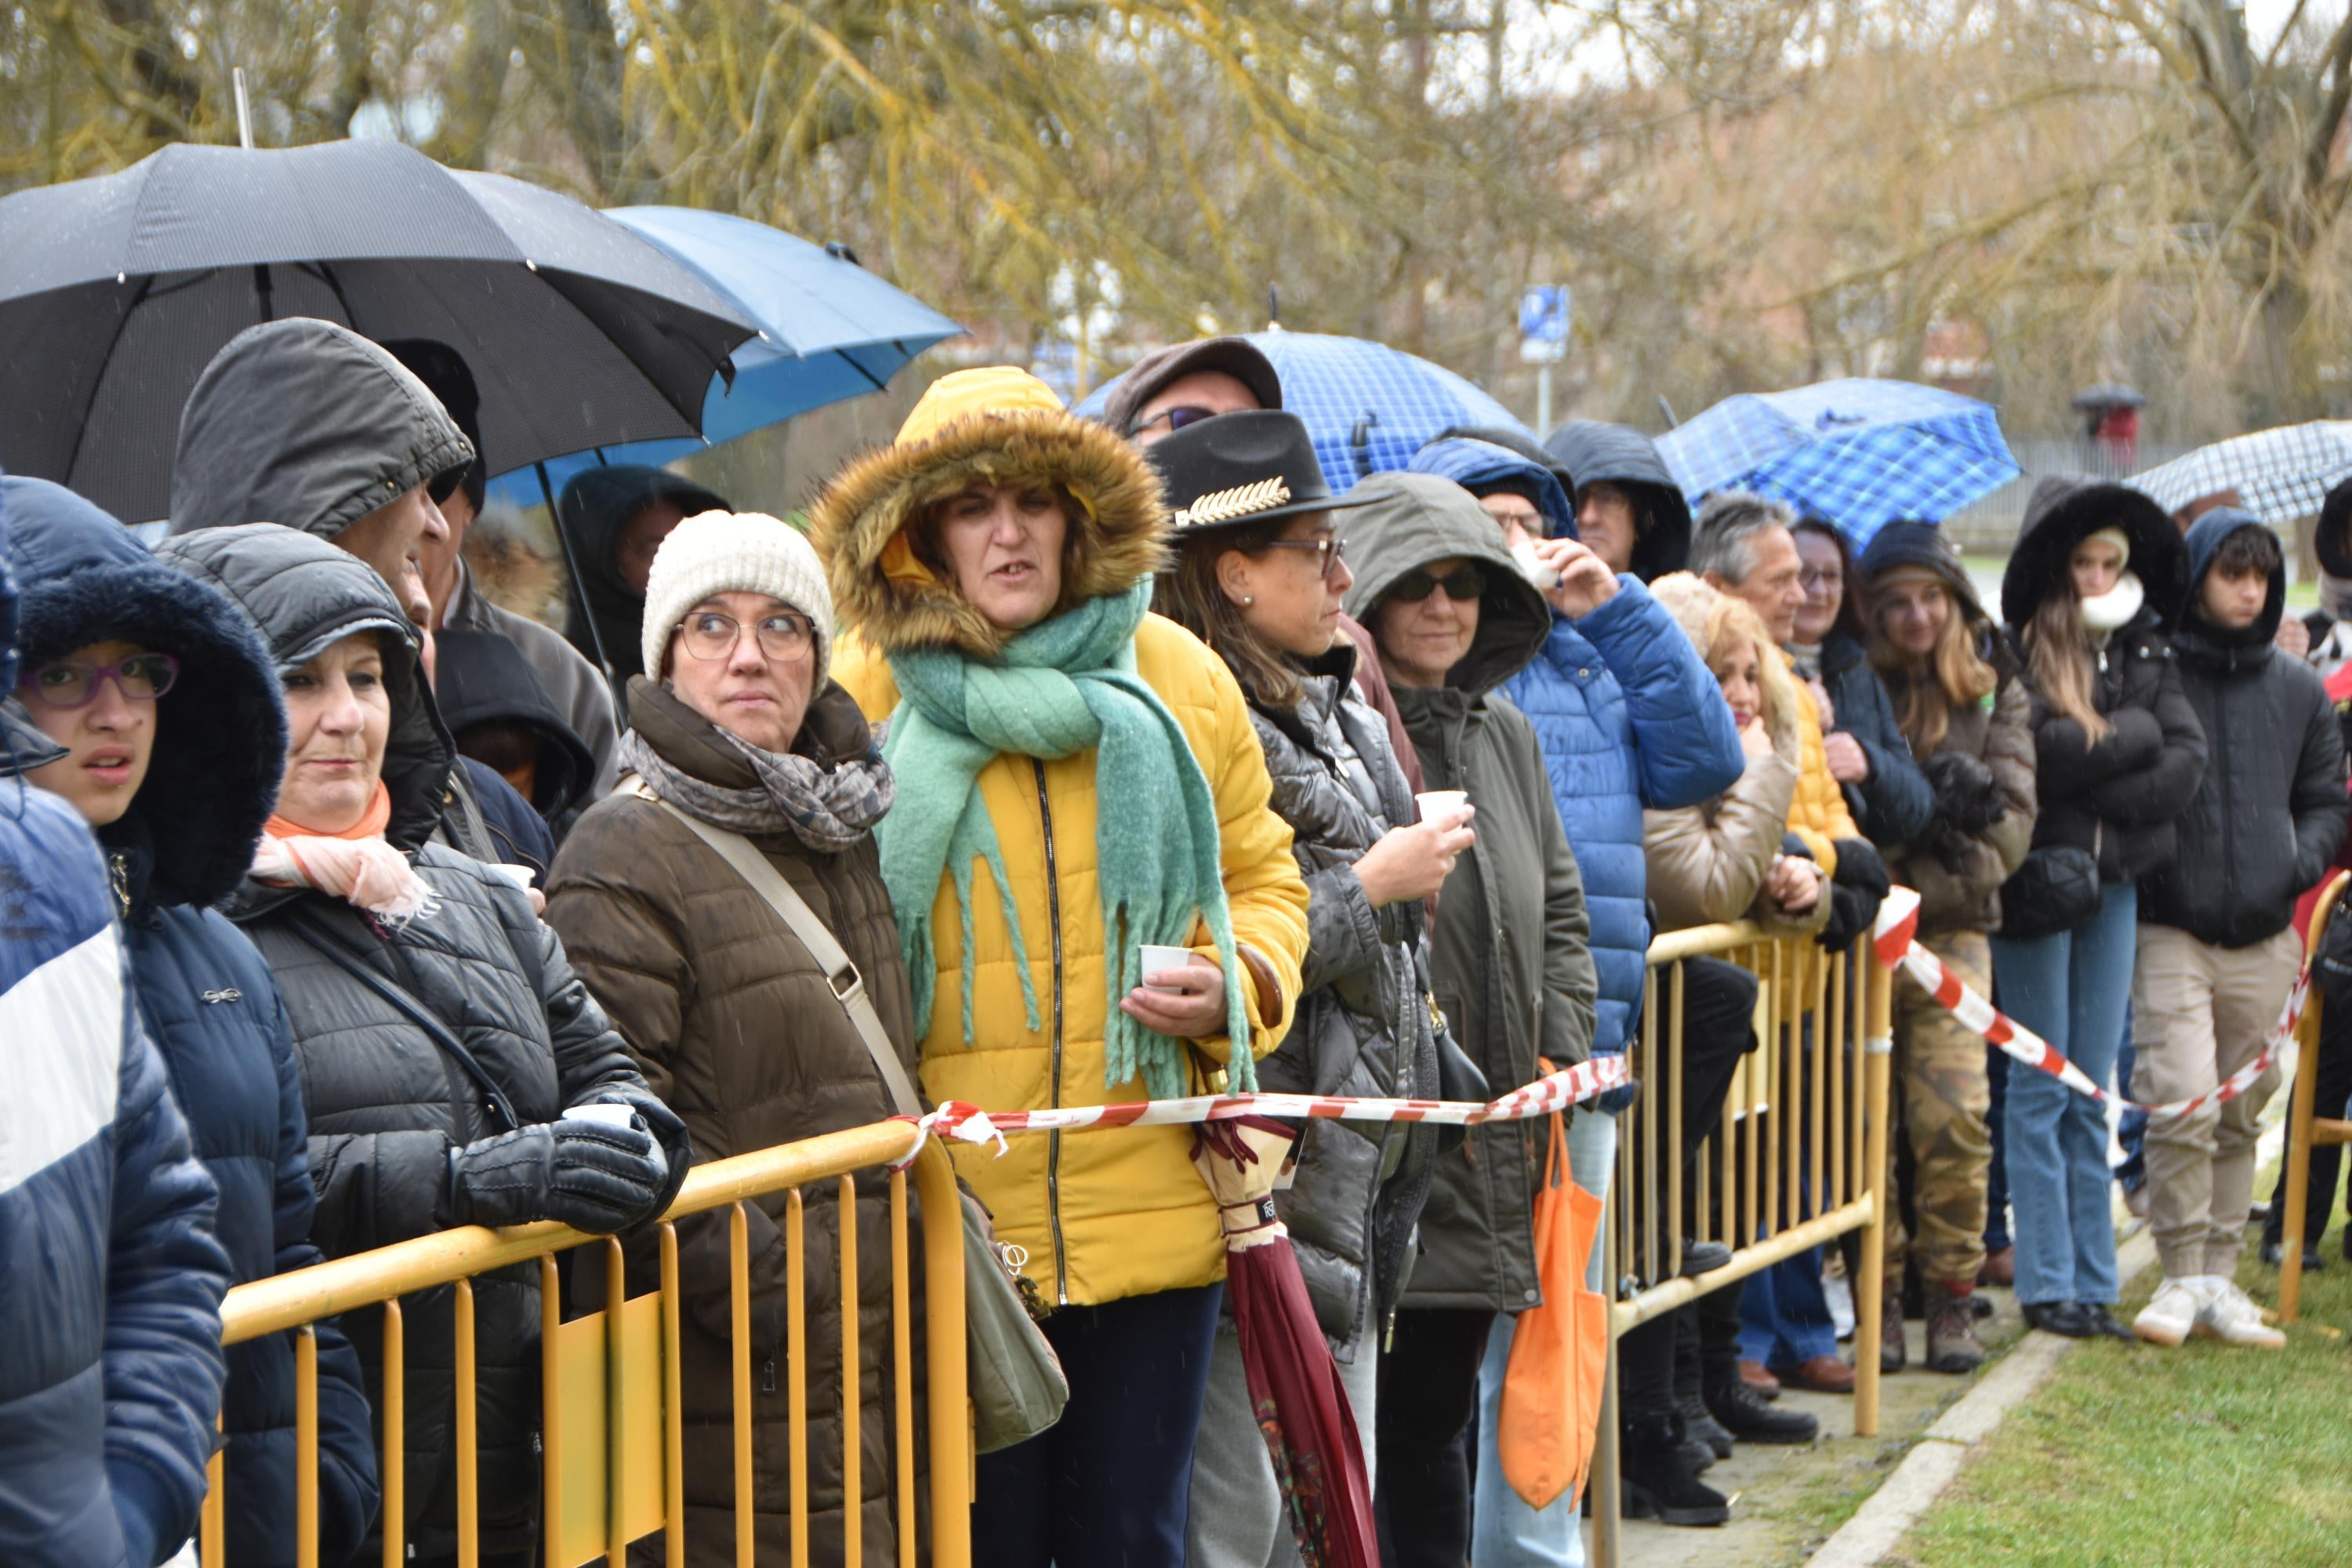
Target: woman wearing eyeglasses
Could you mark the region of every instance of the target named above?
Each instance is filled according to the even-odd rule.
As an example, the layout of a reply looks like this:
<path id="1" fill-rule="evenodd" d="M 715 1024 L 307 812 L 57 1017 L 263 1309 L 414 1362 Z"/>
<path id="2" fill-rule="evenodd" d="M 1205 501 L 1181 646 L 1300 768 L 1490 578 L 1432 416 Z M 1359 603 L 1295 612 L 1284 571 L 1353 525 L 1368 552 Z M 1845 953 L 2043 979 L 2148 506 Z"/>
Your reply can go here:
<path id="1" fill-rule="evenodd" d="M 1456 482 L 1428 474 L 1387 473 L 1364 480 L 1346 499 L 1362 504 L 1347 524 L 1356 574 L 1348 607 L 1372 629 L 1431 790 L 1465 790 L 1475 812 L 1476 837 L 1444 885 L 1432 962 L 1435 998 L 1458 1040 L 1497 1094 L 1536 1079 L 1538 1057 L 1562 1068 L 1588 1058 L 1594 1039 L 1598 988 L 1581 878 L 1562 827 L 1534 726 L 1498 689 L 1538 654 L 1552 622 L 1544 596 L 1518 570 L 1486 510 Z M 1470 1542 L 1470 1477 L 1464 1438 L 1476 1401 L 1481 1358 L 1497 1314 L 1515 1315 L 1539 1302 L 1531 1215 L 1544 1154 L 1535 1121 L 1474 1128 L 1463 1147 L 1441 1159 L 1421 1223 L 1422 1247 L 1382 1359 L 1377 1404 L 1384 1560 L 1395 1568 L 1462 1563 Z"/>
<path id="2" fill-rule="evenodd" d="M 275 795 L 287 744 L 287 723 L 270 659 L 231 603 L 158 564 L 118 521 L 49 482 L 8 477 L 0 485 L 10 524 L 7 563 L 21 584 L 22 708 L 68 754 L 26 776 L 79 810 L 104 847 L 142 1021 L 163 1056 L 197 1153 L 220 1193 L 213 1227 L 240 1284 L 318 1262 L 305 1113 L 290 1037 L 270 969 L 247 938 L 212 907 L 236 890 Z M 296 1336 L 285 1332 L 230 1348 L 224 1400 L 227 1546 L 233 1561 L 273 1567 L 296 1562 Z M 377 1469 L 359 1359 L 333 1320 L 317 1325 L 320 1562 L 342 1563 L 358 1546 L 377 1507 Z"/>
<path id="3" fill-rule="evenodd" d="M 683 521 L 661 543 L 650 566 L 641 640 L 645 671 L 628 683 L 620 788 L 582 817 L 556 859 L 547 917 L 660 1097 L 684 1119 L 703 1158 L 722 1158 L 887 1120 L 901 1109 L 825 970 L 766 896 L 705 835 L 765 859 L 850 957 L 903 1070 L 914 1069 L 912 1004 L 871 828 L 893 802 L 893 783 L 858 707 L 831 678 L 834 613 L 815 552 L 797 531 L 773 517 L 711 511 Z M 887 1172 L 857 1175 L 859 1497 L 844 1497 L 839 1201 L 831 1179 L 803 1188 L 809 1561 L 842 1560 L 846 1509 L 860 1510 L 864 1562 L 898 1562 L 890 1207 Z M 679 1225 L 680 1275 L 689 1307 L 681 1332 L 687 1561 L 698 1565 L 735 1562 L 730 1224 L 722 1212 Z M 791 1558 L 791 1381 L 784 1363 L 790 1193 L 778 1190 L 748 1204 L 751 1325 L 754 1546 L 761 1562 Z M 629 1250 L 637 1289 L 657 1282 L 658 1256 L 649 1237 Z"/>
<path id="4" fill-rule="evenodd" d="M 1357 647 L 1339 625 L 1352 574 L 1341 553 L 1349 505 L 1329 496 L 1304 424 L 1288 413 L 1250 411 L 1200 423 L 1152 445 L 1148 453 L 1167 481 L 1177 561 L 1155 584 L 1154 606 L 1218 653 L 1242 689 L 1308 895 L 1309 943 L 1292 1032 L 1259 1068 L 1260 1087 L 1275 1091 L 1381 1098 L 1435 1098 L 1438 1045 L 1428 1008 L 1424 904 L 1476 836 L 1465 823 L 1422 823 L 1381 720 L 1355 693 Z M 1274 1197 L 1342 1377 L 1372 1473 L 1378 1341 L 1394 1311 L 1436 1152 L 1436 1129 L 1409 1124 L 1314 1121 L 1303 1128 L 1294 1183 Z M 1192 1477 L 1189 1561 L 1197 1565 L 1297 1562 L 1285 1498 L 1259 1431 L 1231 1321 L 1220 1324 Z"/>

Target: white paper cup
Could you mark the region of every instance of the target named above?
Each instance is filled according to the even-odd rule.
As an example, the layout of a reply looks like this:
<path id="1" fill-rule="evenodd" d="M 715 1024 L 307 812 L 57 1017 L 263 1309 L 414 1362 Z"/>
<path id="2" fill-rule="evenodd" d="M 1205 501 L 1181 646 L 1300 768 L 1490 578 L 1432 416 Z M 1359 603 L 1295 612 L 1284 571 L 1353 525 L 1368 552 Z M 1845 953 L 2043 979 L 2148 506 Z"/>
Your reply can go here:
<path id="1" fill-rule="evenodd" d="M 1557 587 L 1559 582 L 1559 574 L 1541 562 L 1538 555 L 1535 541 L 1523 540 L 1511 549 L 1511 553 L 1522 574 L 1540 591 L 1548 592 Z"/>
<path id="2" fill-rule="evenodd" d="M 1165 970 L 1190 967 L 1194 955 L 1188 947 L 1150 944 L 1142 944 L 1139 949 L 1141 958 L 1140 975 L 1145 976 Z M 1147 984 L 1145 988 L 1160 991 L 1167 994 L 1178 994 L 1171 988 L 1150 986 Z"/>
<path id="3" fill-rule="evenodd" d="M 535 868 L 527 865 L 509 863 L 486 863 L 488 869 L 504 876 L 519 889 L 527 891 L 530 889 L 535 873 Z"/>
<path id="4" fill-rule="evenodd" d="M 1468 805 L 1466 790 L 1439 790 L 1423 792 L 1415 795 L 1421 821 L 1449 826 L 1456 825 L 1463 819 Z"/>
<path id="5" fill-rule="evenodd" d="M 563 1113 L 563 1119 L 590 1121 L 624 1129 L 635 1127 L 635 1113 L 629 1106 L 608 1103 L 595 1103 L 570 1107 Z M 667 1158 L 658 1139 L 649 1138 L 649 1156 L 661 1172 L 667 1173 Z"/>

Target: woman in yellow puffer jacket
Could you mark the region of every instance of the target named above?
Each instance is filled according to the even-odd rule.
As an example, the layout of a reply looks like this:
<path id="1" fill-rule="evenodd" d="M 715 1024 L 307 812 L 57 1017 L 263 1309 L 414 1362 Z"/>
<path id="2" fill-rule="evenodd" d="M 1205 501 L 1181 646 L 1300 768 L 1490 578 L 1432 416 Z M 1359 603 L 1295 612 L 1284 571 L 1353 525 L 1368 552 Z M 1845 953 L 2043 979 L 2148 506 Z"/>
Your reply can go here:
<path id="1" fill-rule="evenodd" d="M 1164 561 L 1165 512 L 1154 471 L 1110 430 L 1069 416 L 1045 384 L 1015 369 L 961 371 L 933 384 L 891 445 L 856 461 L 832 482 L 812 513 L 842 629 L 834 673 L 885 733 L 898 800 L 876 833 L 918 1005 L 925 1095 L 1003 1110 L 1135 1100 L 1252 1085 L 1254 1066 L 1286 1032 L 1307 942 L 1307 900 L 1243 696 L 1224 664 L 1191 634 L 1148 611 L 1151 574 Z M 973 1531 L 982 1563 L 1182 1563 L 1192 1449 L 1224 1270 L 1217 1206 L 1191 1162 L 1187 1128 L 1045 1134 L 957 1152 L 959 1172 L 992 1212 L 999 1240 L 1021 1250 L 1072 1388 L 1068 1410 L 1052 1432 L 980 1460 Z M 1142 972 L 1140 943 L 1191 948 L 1191 966 Z"/>

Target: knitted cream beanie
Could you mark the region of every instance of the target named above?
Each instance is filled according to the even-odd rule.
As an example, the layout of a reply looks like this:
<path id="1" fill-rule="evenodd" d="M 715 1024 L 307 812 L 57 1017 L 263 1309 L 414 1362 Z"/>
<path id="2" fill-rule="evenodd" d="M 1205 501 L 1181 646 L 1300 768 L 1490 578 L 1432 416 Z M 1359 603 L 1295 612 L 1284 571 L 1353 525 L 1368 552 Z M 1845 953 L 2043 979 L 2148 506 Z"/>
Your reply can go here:
<path id="1" fill-rule="evenodd" d="M 681 521 L 660 543 L 649 572 L 641 638 L 645 670 L 658 677 L 676 626 L 695 605 L 718 593 L 746 592 L 771 595 L 806 616 L 814 627 L 815 663 L 812 691 L 822 690 L 827 679 L 834 635 L 834 611 L 823 568 L 812 545 L 798 531 L 772 515 L 711 510 Z"/>

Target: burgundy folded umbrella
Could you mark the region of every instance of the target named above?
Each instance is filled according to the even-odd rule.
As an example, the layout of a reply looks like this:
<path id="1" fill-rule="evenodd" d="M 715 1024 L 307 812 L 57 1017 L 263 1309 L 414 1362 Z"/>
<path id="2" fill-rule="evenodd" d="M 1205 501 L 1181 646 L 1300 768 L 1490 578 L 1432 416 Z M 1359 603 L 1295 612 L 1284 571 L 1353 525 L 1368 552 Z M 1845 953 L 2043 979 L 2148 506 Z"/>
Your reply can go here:
<path id="1" fill-rule="evenodd" d="M 1192 1157 L 1220 1205 L 1228 1251 L 1227 1293 L 1236 1325 L 1252 1405 L 1268 1448 L 1302 1561 L 1309 1568 L 1379 1568 L 1380 1555 L 1361 1442 L 1336 1365 L 1314 1312 L 1286 1228 L 1277 1218 L 1271 1194 L 1297 1133 L 1291 1124 L 1272 1117 L 1254 1115 L 1203 1123 L 1196 1138 Z"/>

